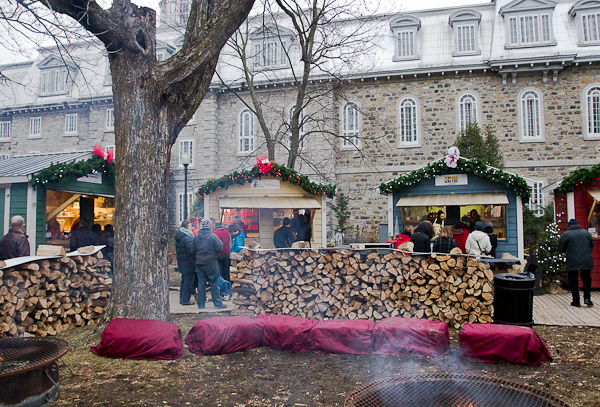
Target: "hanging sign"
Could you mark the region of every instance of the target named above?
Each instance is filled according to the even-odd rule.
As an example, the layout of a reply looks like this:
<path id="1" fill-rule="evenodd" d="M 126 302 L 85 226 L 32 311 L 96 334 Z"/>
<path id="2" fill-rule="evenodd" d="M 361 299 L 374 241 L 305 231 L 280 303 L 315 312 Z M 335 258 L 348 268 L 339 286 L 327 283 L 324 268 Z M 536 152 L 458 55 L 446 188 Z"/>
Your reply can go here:
<path id="1" fill-rule="evenodd" d="M 468 185 L 468 178 L 467 174 L 447 174 L 443 175 L 435 175 L 435 186 L 447 186 L 464 185 Z"/>
<path id="2" fill-rule="evenodd" d="M 102 184 L 102 173 L 96 172 L 98 173 L 91 174 L 78 178 L 77 177 L 77 181 L 91 183 L 98 184 Z"/>
<path id="3" fill-rule="evenodd" d="M 280 189 L 280 180 L 274 179 L 260 180 L 256 179 L 251 182 L 251 189 Z"/>

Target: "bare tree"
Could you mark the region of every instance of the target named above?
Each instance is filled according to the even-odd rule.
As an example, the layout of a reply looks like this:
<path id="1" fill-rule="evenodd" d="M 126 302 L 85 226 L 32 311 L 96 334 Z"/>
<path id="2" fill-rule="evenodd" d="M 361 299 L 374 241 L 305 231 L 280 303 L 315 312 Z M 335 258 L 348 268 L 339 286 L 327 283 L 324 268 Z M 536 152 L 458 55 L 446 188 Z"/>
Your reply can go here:
<path id="1" fill-rule="evenodd" d="M 4 0 L 15 6 L 19 14 L 25 9 L 31 16 L 30 20 L 8 21 L 22 29 L 27 29 L 27 22 L 40 20 L 41 16 L 55 23 L 59 33 L 63 16 L 69 17 L 85 30 L 101 41 L 108 54 L 111 70 L 115 120 L 116 154 L 117 158 L 115 188 L 116 201 L 114 278 L 111 317 L 123 317 L 165 320 L 169 317 L 167 254 L 168 215 L 167 204 L 169 167 L 171 148 L 180 132 L 198 108 L 207 91 L 215 70 L 220 51 L 228 39 L 248 16 L 255 0 L 192 0 L 189 18 L 181 51 L 165 61 L 159 62 L 156 57 L 156 12 L 150 8 L 139 7 L 128 0 L 115 0 L 110 8 L 104 9 L 94 0 L 64 0 L 24 1 Z"/>
<path id="2" fill-rule="evenodd" d="M 229 41 L 230 59 L 226 52 L 221 62 L 228 67 L 230 72 L 239 72 L 239 76 L 228 77 L 224 74 L 219 76 L 223 85 L 236 94 L 239 98 L 255 116 L 264 137 L 269 159 L 274 161 L 277 148 L 286 152 L 288 168 L 295 168 L 300 159 L 318 174 L 322 168 L 322 162 L 311 162 L 303 153 L 302 146 L 313 136 L 323 137 L 327 143 L 335 144 L 332 139 L 339 141 L 340 135 L 333 121 L 337 118 L 335 102 L 343 98 L 340 85 L 356 71 L 366 72 L 373 64 L 367 57 L 381 39 L 380 25 L 372 24 L 379 19 L 371 12 L 367 13 L 361 0 L 264 0 L 261 4 L 264 13 L 246 21 Z M 292 91 L 294 101 L 290 110 L 281 104 L 281 97 L 273 96 L 276 91 L 285 92 Z M 275 90 L 270 92 L 260 91 L 267 87 Z M 346 142 L 353 143 L 354 137 Z"/>

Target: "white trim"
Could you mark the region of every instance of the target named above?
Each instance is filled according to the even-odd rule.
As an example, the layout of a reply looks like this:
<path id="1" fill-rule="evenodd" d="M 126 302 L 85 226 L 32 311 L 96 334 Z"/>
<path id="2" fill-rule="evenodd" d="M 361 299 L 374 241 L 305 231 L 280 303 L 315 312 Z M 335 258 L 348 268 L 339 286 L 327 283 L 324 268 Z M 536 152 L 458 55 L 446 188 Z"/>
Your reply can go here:
<path id="1" fill-rule="evenodd" d="M 520 196 L 516 196 L 517 210 L 517 233 L 518 255 L 518 259 L 524 259 L 524 237 L 523 214 L 523 204 Z"/>
<path id="2" fill-rule="evenodd" d="M 575 205 L 574 192 L 568 192 L 566 196 L 567 200 L 567 218 L 568 220 L 573 219 L 575 219 Z"/>
<path id="3" fill-rule="evenodd" d="M 105 114 L 105 121 L 104 119 L 105 125 L 105 130 L 110 131 L 114 131 L 115 118 L 114 117 L 114 107 L 112 108 L 107 108 Z M 108 125 L 112 123 L 112 127 Z M 113 120 L 108 120 L 111 119 Z"/>
<path id="4" fill-rule="evenodd" d="M 327 206 L 326 202 L 327 196 L 324 194 L 321 199 L 321 210 L 322 226 L 322 230 L 321 237 L 322 235 L 321 247 L 326 249 L 327 245 L 327 221 L 326 216 L 327 210 Z"/>
<path id="5" fill-rule="evenodd" d="M 245 107 L 239 111 L 237 117 L 237 122 L 236 126 L 237 130 L 236 145 L 237 143 L 236 151 L 236 155 L 241 156 L 245 156 L 250 155 L 257 149 L 256 124 L 257 119 L 256 116 L 252 110 L 246 107 Z M 242 151 L 241 147 L 242 135 L 242 115 L 246 113 L 247 111 L 250 115 L 250 126 L 249 130 L 251 134 L 244 137 L 244 138 L 249 140 L 249 150 Z"/>
<path id="6" fill-rule="evenodd" d="M 191 145 L 188 149 L 188 153 L 190 157 L 190 163 L 187 168 L 195 168 L 195 139 L 183 139 L 178 141 L 178 168 L 183 169 L 184 167 L 181 161 L 183 153 L 182 147 L 185 143 L 189 143 Z"/>
<path id="7" fill-rule="evenodd" d="M 544 108 L 544 103 L 543 92 L 535 88 L 528 87 L 523 89 L 518 93 L 517 100 L 518 124 L 519 141 L 522 143 L 537 142 L 545 142 L 545 131 Z M 537 96 L 538 110 L 539 114 L 536 119 L 536 123 L 539 128 L 539 136 L 535 137 L 525 137 L 525 124 L 523 120 L 523 94 L 534 91 Z"/>
<path id="8" fill-rule="evenodd" d="M 396 131 L 397 129 L 396 139 L 397 143 L 397 148 L 410 148 L 421 147 L 422 143 L 421 130 L 421 108 L 419 99 L 415 96 L 411 95 L 405 95 L 398 101 L 397 106 L 397 121 L 398 125 Z M 415 136 L 417 141 L 405 142 L 401 142 L 401 132 L 403 124 L 401 118 L 401 104 L 408 99 L 412 100 L 415 106 L 414 109 L 416 115 L 415 120 Z"/>
<path id="9" fill-rule="evenodd" d="M 479 22 L 475 21 L 470 21 L 458 24 L 453 26 L 454 46 L 453 56 L 466 56 L 479 55 L 481 54 L 481 50 L 479 46 Z M 472 28 L 472 33 L 469 33 L 469 39 L 471 39 L 473 44 L 473 49 L 465 50 L 459 50 L 461 44 L 460 43 L 459 32 L 462 31 L 464 40 L 464 35 L 465 29 L 469 29 L 467 28 Z"/>
<path id="10" fill-rule="evenodd" d="M 35 255 L 37 247 L 36 246 L 36 211 L 37 191 L 32 185 L 28 183 L 27 194 L 27 208 L 26 233 L 29 237 L 29 241 L 31 250 L 31 255 Z"/>
<path id="11" fill-rule="evenodd" d="M 10 119 L 5 121 L 0 121 L 0 137 L 0 142 L 9 142 L 11 139 L 11 128 L 12 124 Z M 9 134 L 5 136 L 4 137 L 5 133 Z"/>
<path id="12" fill-rule="evenodd" d="M 65 119 L 64 134 L 67 135 L 77 135 L 78 133 L 78 114 L 76 113 L 67 113 L 69 114 L 65 114 Z M 74 127 L 74 129 L 69 129 L 69 127 Z"/>
<path id="13" fill-rule="evenodd" d="M 208 218 L 210 213 L 209 210 L 209 195 L 205 195 L 204 198 L 204 217 Z"/>
<path id="14" fill-rule="evenodd" d="M 339 119 L 340 127 L 339 125 L 340 135 L 340 150 L 360 150 L 362 147 L 361 132 L 362 134 L 362 108 L 360 103 L 354 100 L 346 100 L 345 103 L 340 106 L 339 113 Z M 350 105 L 351 103 L 355 106 L 357 113 L 357 124 L 356 135 L 351 137 L 347 137 L 344 130 L 345 122 L 345 113 L 346 107 Z M 357 142 L 353 143 L 346 138 L 355 138 Z M 349 141 L 349 145 L 345 145 L 345 141 Z"/>
<path id="15" fill-rule="evenodd" d="M 30 117 L 29 130 L 29 138 L 41 138 L 42 136 L 42 117 L 40 116 L 36 116 L 34 117 Z M 39 132 L 37 133 L 32 133 L 33 127 L 32 129 L 33 124 L 33 121 L 37 121 L 39 118 Z"/>
<path id="16" fill-rule="evenodd" d="M 463 130 L 462 126 L 461 115 L 461 99 L 467 95 L 471 95 L 475 100 L 475 121 L 481 126 L 482 121 L 481 118 L 482 105 L 480 96 L 477 92 L 469 90 L 458 93 L 456 100 L 456 117 L 457 135 Z"/>
<path id="17" fill-rule="evenodd" d="M 4 216 L 3 235 L 7 233 L 10 227 L 10 205 L 11 187 L 9 186 L 5 188 L 4 207 Z"/>
<path id="18" fill-rule="evenodd" d="M 600 89 L 600 83 L 595 82 L 588 85 L 584 88 L 581 95 L 582 107 L 581 112 L 583 123 L 583 132 L 584 140 L 596 140 L 600 139 L 600 128 L 599 128 L 597 133 L 590 135 L 589 128 L 589 116 L 588 93 L 592 88 L 596 87 Z M 600 127 L 600 122 L 598 126 Z"/>
<path id="19" fill-rule="evenodd" d="M 393 208 L 393 194 L 388 194 L 387 204 L 388 208 L 387 207 L 388 229 L 388 237 L 392 237 L 394 236 L 394 232 L 393 227 L 394 229 Z"/>

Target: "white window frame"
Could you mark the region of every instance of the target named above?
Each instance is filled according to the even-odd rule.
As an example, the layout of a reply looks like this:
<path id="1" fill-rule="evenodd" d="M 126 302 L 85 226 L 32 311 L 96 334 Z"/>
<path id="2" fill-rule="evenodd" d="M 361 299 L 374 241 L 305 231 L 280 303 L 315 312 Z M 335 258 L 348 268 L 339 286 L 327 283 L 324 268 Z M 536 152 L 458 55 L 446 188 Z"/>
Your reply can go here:
<path id="1" fill-rule="evenodd" d="M 108 58 L 109 57 L 106 57 L 105 64 L 104 84 L 104 86 L 112 86 L 112 76 L 110 68 L 110 62 Z"/>
<path id="2" fill-rule="evenodd" d="M 519 94 L 518 100 L 519 126 L 520 142 L 544 142 L 544 108 L 542 92 L 536 89 L 527 88 L 522 90 Z M 529 134 L 531 130 L 536 133 L 533 137 Z"/>
<path id="3" fill-rule="evenodd" d="M 250 109 L 246 108 L 241 110 L 238 116 L 238 134 L 237 143 L 238 147 L 237 149 L 238 155 L 248 155 L 253 153 L 256 148 L 256 138 L 255 125 L 256 119 L 254 113 Z"/>
<path id="4" fill-rule="evenodd" d="M 108 153 L 108 151 L 113 151 L 113 159 L 117 158 L 116 157 L 116 146 L 114 145 L 107 145 L 105 151 L 106 149 L 106 156 Z"/>
<path id="5" fill-rule="evenodd" d="M 67 67 L 61 67 L 45 68 L 40 71 L 40 96 L 48 96 L 66 94 L 68 90 L 67 82 L 68 78 L 68 72 Z"/>
<path id="6" fill-rule="evenodd" d="M 390 22 L 390 27 L 392 31 L 394 40 L 394 54 L 393 61 L 397 62 L 411 60 L 416 60 L 420 59 L 419 50 L 419 32 L 421 25 L 420 19 L 416 17 L 408 15 L 403 15 Z M 405 46 L 401 44 L 407 44 Z"/>
<path id="7" fill-rule="evenodd" d="M 191 2 L 188 0 L 178 0 L 176 3 L 176 13 L 177 23 L 181 25 L 187 25 L 188 20 L 191 7 Z"/>
<path id="8" fill-rule="evenodd" d="M 545 199 L 544 193 L 542 190 L 545 185 L 545 181 L 541 180 L 535 180 L 529 181 L 528 179 L 527 184 L 531 187 L 532 193 L 528 203 L 527 204 L 528 208 L 533 211 L 535 216 L 539 217 L 544 215 Z"/>
<path id="9" fill-rule="evenodd" d="M 179 168 L 184 168 L 182 161 L 183 154 L 186 152 L 189 154 L 190 159 L 190 163 L 188 168 L 195 168 L 195 141 L 192 139 L 184 139 L 179 141 L 179 155 L 178 153 L 179 159 L 178 164 Z"/>
<path id="10" fill-rule="evenodd" d="M 585 87 L 582 93 L 582 99 L 583 105 L 582 112 L 584 127 L 584 140 L 596 140 L 600 139 L 600 83 L 594 83 Z M 595 110 L 597 112 L 590 114 L 591 110 Z"/>
<path id="11" fill-rule="evenodd" d="M 9 141 L 10 141 L 11 135 L 11 121 L 1 121 L 0 124 L 0 142 Z"/>
<path id="12" fill-rule="evenodd" d="M 29 136 L 29 138 L 41 138 L 42 136 L 42 119 L 41 115 L 36 117 L 30 117 Z"/>
<path id="13" fill-rule="evenodd" d="M 397 144 L 398 148 L 421 147 L 421 138 L 420 107 L 418 99 L 412 95 L 408 95 L 401 98 L 398 104 L 398 125 Z M 406 139 L 410 137 L 411 141 Z"/>
<path id="14" fill-rule="evenodd" d="M 159 61 L 159 62 L 164 60 L 164 53 L 162 52 L 157 52 L 157 61 Z"/>
<path id="15" fill-rule="evenodd" d="M 300 129 L 299 130 L 299 151 L 304 151 L 306 147 L 305 132 L 304 127 L 305 123 L 303 123 L 305 115 L 304 114 L 304 109 L 302 109 L 300 113 L 299 120 Z M 296 105 L 291 105 L 288 110 L 288 122 L 290 129 L 288 144 L 288 148 L 291 148 L 291 126 L 292 118 Z"/>
<path id="16" fill-rule="evenodd" d="M 556 45 L 556 41 L 553 34 L 552 10 L 539 10 L 520 13 L 510 13 L 505 16 L 506 26 L 506 41 L 505 48 L 509 49 L 514 48 L 521 48 Z"/>
<path id="17" fill-rule="evenodd" d="M 183 219 L 184 209 L 184 203 L 183 199 L 185 192 L 179 192 L 177 198 L 177 226 L 178 228 L 185 219 Z M 188 218 L 191 212 L 191 208 L 194 202 L 194 191 L 187 191 L 188 199 Z"/>
<path id="18" fill-rule="evenodd" d="M 10 158 L 10 155 L 8 154 L 0 154 L 0 161 L 6 160 L 6 159 Z"/>
<path id="19" fill-rule="evenodd" d="M 362 132 L 362 117 L 361 108 L 359 103 L 351 100 L 343 104 L 340 108 L 340 134 L 341 138 L 340 143 L 340 148 L 343 150 L 357 150 L 362 148 L 362 141 L 360 136 Z M 352 110 L 357 113 L 352 117 L 348 117 Z"/>
<path id="20" fill-rule="evenodd" d="M 78 134 L 78 116 L 77 112 L 72 114 L 65 114 L 65 124 L 64 133 L 67 135 L 74 135 Z"/>
<path id="21" fill-rule="evenodd" d="M 600 44 L 600 10 L 596 10 L 593 12 L 580 15 L 582 16 L 577 20 L 579 20 L 580 30 L 580 40 L 579 45 L 596 45 Z M 590 21 L 593 17 L 593 23 L 595 26 L 592 31 L 590 28 Z"/>
<path id="22" fill-rule="evenodd" d="M 289 66 L 288 54 L 289 52 L 288 45 L 289 41 L 286 39 L 281 39 L 277 37 L 264 37 L 266 38 L 252 40 L 252 53 L 253 69 L 255 70 L 272 69 L 285 68 Z"/>
<path id="23" fill-rule="evenodd" d="M 114 117 L 114 108 L 108 108 L 106 109 L 105 118 L 105 130 L 110 131 L 114 131 L 115 118 Z"/>
<path id="24" fill-rule="evenodd" d="M 454 33 L 455 41 L 454 56 L 476 55 L 480 54 L 478 37 L 479 25 L 474 23 L 469 24 L 462 24 L 454 26 Z M 465 30 L 469 35 L 468 41 L 465 41 Z"/>
<path id="25" fill-rule="evenodd" d="M 470 99 L 471 109 L 471 121 L 475 122 L 480 123 L 480 117 L 479 100 L 478 95 L 472 92 L 465 92 L 457 97 L 457 111 L 458 115 L 457 120 L 458 128 L 458 132 L 465 130 L 468 124 L 467 119 L 466 110 L 467 100 L 465 99 Z"/>

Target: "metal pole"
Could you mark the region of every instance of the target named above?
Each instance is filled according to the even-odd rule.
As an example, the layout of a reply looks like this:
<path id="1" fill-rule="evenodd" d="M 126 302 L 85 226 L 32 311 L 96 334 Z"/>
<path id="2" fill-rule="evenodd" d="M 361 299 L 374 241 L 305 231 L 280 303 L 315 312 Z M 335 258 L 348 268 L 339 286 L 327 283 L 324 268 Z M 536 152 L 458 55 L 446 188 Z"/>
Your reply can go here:
<path id="1" fill-rule="evenodd" d="M 184 164 L 184 220 L 188 220 L 188 215 L 187 186 L 187 180 L 188 164 Z"/>

